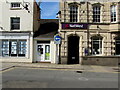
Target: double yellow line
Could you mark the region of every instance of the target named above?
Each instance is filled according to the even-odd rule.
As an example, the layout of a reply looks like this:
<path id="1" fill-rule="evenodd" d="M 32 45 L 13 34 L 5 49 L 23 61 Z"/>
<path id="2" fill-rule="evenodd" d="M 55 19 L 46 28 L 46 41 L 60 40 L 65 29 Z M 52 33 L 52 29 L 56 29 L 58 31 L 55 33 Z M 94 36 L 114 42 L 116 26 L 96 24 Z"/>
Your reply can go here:
<path id="1" fill-rule="evenodd" d="M 10 71 L 16 68 L 17 67 L 14 66 L 10 67 L 0 70 L 0 73 L 2 73 Z"/>

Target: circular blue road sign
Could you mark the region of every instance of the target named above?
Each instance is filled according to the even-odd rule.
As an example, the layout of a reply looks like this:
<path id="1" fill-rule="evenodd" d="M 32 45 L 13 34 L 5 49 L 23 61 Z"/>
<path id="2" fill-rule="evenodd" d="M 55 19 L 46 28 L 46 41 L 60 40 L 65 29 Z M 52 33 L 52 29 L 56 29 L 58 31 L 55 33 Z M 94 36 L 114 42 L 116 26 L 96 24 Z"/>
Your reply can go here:
<path id="1" fill-rule="evenodd" d="M 61 37 L 57 35 L 57 36 L 54 37 L 55 42 L 56 41 L 60 41 L 61 39 Z"/>

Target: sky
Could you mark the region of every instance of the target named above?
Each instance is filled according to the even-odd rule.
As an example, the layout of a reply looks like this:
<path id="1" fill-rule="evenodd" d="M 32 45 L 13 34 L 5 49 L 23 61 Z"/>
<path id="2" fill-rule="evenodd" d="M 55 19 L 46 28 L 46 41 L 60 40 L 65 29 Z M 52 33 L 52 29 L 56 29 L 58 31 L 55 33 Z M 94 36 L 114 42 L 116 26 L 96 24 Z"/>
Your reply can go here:
<path id="1" fill-rule="evenodd" d="M 59 2 L 52 2 L 54 1 L 48 2 L 47 1 L 45 2 L 46 1 L 42 2 L 40 8 L 41 6 L 41 19 L 56 19 L 56 13 L 58 13 L 59 9 Z"/>

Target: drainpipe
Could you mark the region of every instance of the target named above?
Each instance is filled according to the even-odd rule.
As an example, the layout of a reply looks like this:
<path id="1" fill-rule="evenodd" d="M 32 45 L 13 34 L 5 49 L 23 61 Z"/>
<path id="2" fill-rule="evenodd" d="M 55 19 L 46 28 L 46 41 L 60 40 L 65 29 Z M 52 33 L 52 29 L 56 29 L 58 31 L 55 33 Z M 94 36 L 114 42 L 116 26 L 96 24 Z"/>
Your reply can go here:
<path id="1" fill-rule="evenodd" d="M 88 57 L 90 55 L 89 48 L 89 2 L 87 2 L 87 21 L 88 25 L 87 30 L 87 45 L 88 55 L 87 53 Z"/>

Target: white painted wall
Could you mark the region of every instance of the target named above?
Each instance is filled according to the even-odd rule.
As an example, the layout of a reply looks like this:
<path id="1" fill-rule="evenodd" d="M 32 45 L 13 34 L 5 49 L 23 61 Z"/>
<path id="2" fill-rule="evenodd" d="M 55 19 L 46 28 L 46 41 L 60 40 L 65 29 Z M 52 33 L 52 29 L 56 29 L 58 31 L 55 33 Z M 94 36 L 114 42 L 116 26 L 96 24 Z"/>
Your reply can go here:
<path id="1" fill-rule="evenodd" d="M 51 48 L 51 63 L 56 63 L 56 44 L 54 44 L 54 41 L 52 41 L 50 42 Z"/>
<path id="2" fill-rule="evenodd" d="M 17 10 L 11 10 L 11 2 L 21 2 L 23 5 L 23 0 L 1 0 L 0 2 L 1 4 L 2 3 L 2 8 L 1 10 L 1 5 L 0 3 L 0 13 L 2 14 L 2 18 L 0 18 L 0 21 L 2 21 L 2 25 L 5 29 L 5 31 L 10 31 L 10 17 L 20 17 L 20 30 L 18 31 L 33 31 L 33 1 L 35 0 L 24 0 L 24 2 L 28 2 L 29 4 L 28 9 L 29 7 L 30 13 L 28 13 L 28 11 L 24 9 L 24 8 L 21 4 L 21 8 L 23 9 Z"/>
<path id="3" fill-rule="evenodd" d="M 3 27 L 2 26 L 2 12 L 1 14 L 2 10 L 1 12 L 2 8 L 2 2 L 0 0 L 0 27 Z M 1 28 L 0 29 L 1 31 Z"/>
<path id="4" fill-rule="evenodd" d="M 34 0 L 0 0 L 0 26 L 1 26 L 5 29 L 3 30 L 0 29 L 0 31 L 12 31 L 10 32 L 15 31 L 17 34 L 20 31 L 23 33 L 21 34 L 20 32 L 19 35 L 21 35 L 25 33 L 23 32 L 28 32 L 28 34 L 30 31 L 30 34 L 29 34 L 27 39 L 26 38 L 27 42 L 27 56 L 25 57 L 3 57 L 1 58 L 0 56 L 0 61 L 7 62 L 32 62 L 33 60 L 33 12 Z M 23 5 L 23 1 L 26 2 L 30 3 L 29 4 L 28 9 L 29 7 L 30 13 L 28 13 L 28 11 L 23 8 L 23 6 L 20 7 L 23 9 L 17 10 L 11 10 L 11 2 L 21 2 Z M 15 30 L 10 30 L 10 17 L 20 17 L 20 30 Z M 6 34 L 4 32 L 0 32 L 0 37 L 2 33 Z M 5 38 L 0 38 L 0 42 L 3 39 Z M 16 35 L 17 39 L 21 38 L 18 36 L 18 37 Z"/>

